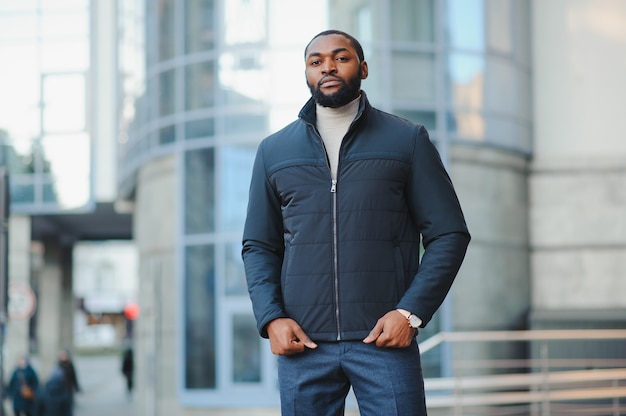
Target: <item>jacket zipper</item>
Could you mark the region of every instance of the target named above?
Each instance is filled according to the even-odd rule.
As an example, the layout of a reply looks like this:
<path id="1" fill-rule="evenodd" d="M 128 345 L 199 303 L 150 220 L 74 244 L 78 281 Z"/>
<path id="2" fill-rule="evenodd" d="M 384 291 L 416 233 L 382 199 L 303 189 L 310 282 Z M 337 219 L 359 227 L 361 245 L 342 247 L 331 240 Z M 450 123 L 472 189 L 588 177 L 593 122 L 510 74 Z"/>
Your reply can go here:
<path id="1" fill-rule="evenodd" d="M 333 268 L 334 276 L 333 276 L 335 300 L 335 316 L 337 328 L 337 341 L 341 341 L 341 328 L 339 316 L 339 299 L 338 276 L 338 266 L 337 239 L 338 241 L 337 232 L 337 179 L 331 179 L 331 187 L 330 191 L 332 195 L 332 217 L 333 239 Z"/>

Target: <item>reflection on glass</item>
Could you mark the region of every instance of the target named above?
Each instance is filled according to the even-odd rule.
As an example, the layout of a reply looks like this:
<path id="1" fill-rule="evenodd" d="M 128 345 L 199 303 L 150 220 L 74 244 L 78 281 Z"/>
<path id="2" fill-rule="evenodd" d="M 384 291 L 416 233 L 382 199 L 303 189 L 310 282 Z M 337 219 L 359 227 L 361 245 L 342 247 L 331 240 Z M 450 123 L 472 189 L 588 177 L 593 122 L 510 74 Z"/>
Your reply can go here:
<path id="1" fill-rule="evenodd" d="M 423 103 L 434 103 L 435 99 L 435 63 L 433 54 L 401 52 L 394 52 L 393 56 L 392 75 L 391 74 L 393 99 L 405 99 Z"/>
<path id="2" fill-rule="evenodd" d="M 185 290 L 184 294 L 185 332 L 185 389 L 199 389 L 216 388 L 216 382 L 215 295 L 215 273 L 214 250 L 213 245 L 187 246 L 185 257 Z"/>
<path id="3" fill-rule="evenodd" d="M 450 103 L 456 108 L 468 108 L 479 109 L 483 108 L 484 102 L 484 83 L 485 59 L 483 55 L 479 55 L 456 53 L 452 53 L 448 58 L 448 71 L 450 79 L 449 91 Z"/>
<path id="4" fill-rule="evenodd" d="M 475 111 L 457 111 L 450 114 L 447 120 L 447 125 L 448 131 L 455 133 L 457 137 L 474 140 L 483 140 L 485 137 L 485 131 L 486 125 L 484 116 L 481 112 Z"/>
<path id="5" fill-rule="evenodd" d="M 175 109 L 175 74 L 174 70 L 169 70 L 159 74 L 159 116 L 165 116 L 174 113 Z"/>
<path id="6" fill-rule="evenodd" d="M 233 322 L 232 336 L 233 342 L 233 382 L 261 382 L 261 376 L 260 337 L 259 337 L 254 318 L 250 315 L 233 315 Z"/>
<path id="7" fill-rule="evenodd" d="M 418 42 L 433 42 L 434 38 L 434 25 L 435 21 L 434 12 L 433 0 L 395 0 L 388 3 L 391 10 L 391 36 L 393 41 Z"/>
<path id="8" fill-rule="evenodd" d="M 448 23 L 446 27 L 448 30 L 448 41 L 451 47 L 455 48 L 466 49 L 481 51 L 485 50 L 485 19 L 484 0 L 448 0 L 447 15 Z"/>
<path id="9" fill-rule="evenodd" d="M 219 62 L 219 80 L 220 86 L 224 91 L 224 101 L 229 105 L 235 105 L 251 103 L 268 100 L 270 97 L 270 75 L 268 70 L 264 66 L 264 54 L 257 52 L 250 52 L 246 53 L 226 53 L 221 56 Z"/>
<path id="10" fill-rule="evenodd" d="M 215 166 L 214 149 L 210 148 L 191 150 L 186 152 L 185 157 L 185 194 L 184 198 L 185 216 L 185 230 L 186 234 L 192 234 L 209 233 L 215 231 Z"/>
<path id="11" fill-rule="evenodd" d="M 226 245 L 225 252 L 225 293 L 229 296 L 243 296 L 247 295 L 247 287 L 241 253 L 241 244 L 239 241 Z"/>
<path id="12" fill-rule="evenodd" d="M 186 110 L 194 110 L 213 106 L 215 101 L 215 78 L 214 61 L 210 61 L 190 64 L 186 69 L 185 85 L 186 103 Z"/>
<path id="13" fill-rule="evenodd" d="M 250 179 L 252 172 L 252 167 L 256 151 L 256 145 L 248 143 L 244 144 L 223 146 L 220 150 L 221 164 L 223 171 L 222 177 L 224 181 L 219 201 L 221 214 L 220 223 L 224 230 L 230 232 L 234 232 L 243 229 L 246 212 Z"/>
<path id="14" fill-rule="evenodd" d="M 185 49 L 187 53 L 201 52 L 209 50 L 213 48 L 216 36 L 214 27 L 215 21 L 215 0 L 185 0 Z"/>

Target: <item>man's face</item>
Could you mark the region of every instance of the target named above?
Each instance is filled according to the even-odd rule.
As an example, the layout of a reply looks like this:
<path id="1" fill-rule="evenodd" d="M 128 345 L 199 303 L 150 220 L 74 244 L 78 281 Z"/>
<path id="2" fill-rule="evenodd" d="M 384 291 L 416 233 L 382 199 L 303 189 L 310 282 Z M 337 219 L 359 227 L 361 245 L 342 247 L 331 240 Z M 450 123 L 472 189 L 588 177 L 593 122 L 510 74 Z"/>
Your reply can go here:
<path id="1" fill-rule="evenodd" d="M 368 74 L 367 63 L 359 60 L 358 56 L 349 39 L 341 35 L 333 34 L 331 35 L 321 36 L 313 40 L 306 51 L 306 67 L 305 72 L 307 84 L 315 101 L 322 106 L 335 108 L 340 107 L 354 100 L 359 94 L 362 79 L 366 79 Z"/>

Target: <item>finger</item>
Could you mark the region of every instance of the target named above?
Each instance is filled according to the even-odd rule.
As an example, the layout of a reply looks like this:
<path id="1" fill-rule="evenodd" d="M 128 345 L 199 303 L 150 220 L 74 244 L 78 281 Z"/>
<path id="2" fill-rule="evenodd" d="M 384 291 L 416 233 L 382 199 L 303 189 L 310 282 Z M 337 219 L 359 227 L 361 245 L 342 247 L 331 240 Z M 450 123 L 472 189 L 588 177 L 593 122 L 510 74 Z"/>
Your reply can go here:
<path id="1" fill-rule="evenodd" d="M 378 340 L 379 336 L 381 335 L 383 326 L 382 326 L 380 319 L 375 326 L 368 335 L 363 341 L 365 343 L 370 343 Z"/>

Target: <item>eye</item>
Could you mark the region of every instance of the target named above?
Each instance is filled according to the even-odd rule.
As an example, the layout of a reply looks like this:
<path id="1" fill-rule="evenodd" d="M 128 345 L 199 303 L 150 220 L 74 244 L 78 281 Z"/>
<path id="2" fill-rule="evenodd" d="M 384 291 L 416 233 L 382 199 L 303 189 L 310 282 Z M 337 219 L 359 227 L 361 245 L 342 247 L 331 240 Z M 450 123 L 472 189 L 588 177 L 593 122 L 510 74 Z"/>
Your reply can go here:
<path id="1" fill-rule="evenodd" d="M 320 64 L 322 62 L 319 60 L 313 60 L 315 61 L 311 61 L 310 64 L 312 66 L 316 66 Z"/>
<path id="2" fill-rule="evenodd" d="M 336 58 L 339 61 L 344 62 L 349 60 L 349 58 L 345 56 L 340 56 Z"/>

